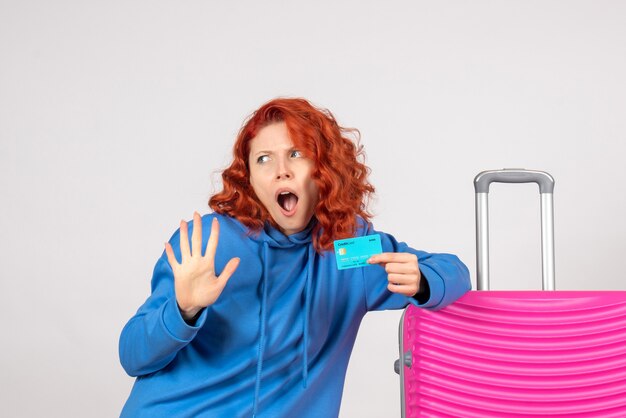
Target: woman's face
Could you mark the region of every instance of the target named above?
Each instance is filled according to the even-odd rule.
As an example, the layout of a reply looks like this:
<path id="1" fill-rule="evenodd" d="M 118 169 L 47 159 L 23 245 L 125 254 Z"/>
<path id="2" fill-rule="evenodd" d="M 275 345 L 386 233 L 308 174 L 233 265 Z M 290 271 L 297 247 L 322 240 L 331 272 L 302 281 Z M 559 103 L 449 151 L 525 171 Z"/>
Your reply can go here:
<path id="1" fill-rule="evenodd" d="M 312 217 L 318 200 L 318 189 L 311 177 L 315 164 L 310 160 L 304 157 L 302 152 L 295 148 L 288 134 L 287 125 L 283 122 L 271 124 L 261 129 L 250 143 L 249 165 L 250 169 L 250 184 L 259 199 L 284 234 L 289 235 L 302 231 L 308 224 Z"/>

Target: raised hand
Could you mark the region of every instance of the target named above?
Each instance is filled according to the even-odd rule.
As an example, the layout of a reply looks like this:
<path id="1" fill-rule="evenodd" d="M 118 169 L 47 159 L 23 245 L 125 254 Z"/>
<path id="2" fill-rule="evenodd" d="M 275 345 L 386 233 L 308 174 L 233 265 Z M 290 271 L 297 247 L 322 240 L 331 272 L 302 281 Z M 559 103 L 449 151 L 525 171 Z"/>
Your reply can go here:
<path id="1" fill-rule="evenodd" d="M 373 256 L 368 259 L 368 263 L 373 264 L 378 264 L 385 268 L 388 275 L 388 289 L 392 292 L 402 294 L 410 297 L 415 295 L 418 291 L 421 278 L 421 273 L 418 266 L 418 260 L 416 255 L 411 253 L 382 253 Z"/>
<path id="2" fill-rule="evenodd" d="M 202 222 L 199 214 L 194 211 L 193 224 L 193 230 L 190 251 L 189 244 L 187 221 L 181 220 L 180 229 L 180 245 L 182 261 L 179 265 L 170 243 L 165 243 L 165 249 L 168 260 L 174 274 L 176 299 L 183 318 L 188 320 L 194 317 L 199 311 L 215 302 L 222 292 L 227 282 L 238 266 L 240 259 L 236 257 L 229 260 L 219 276 L 216 273 L 214 265 L 215 255 L 219 237 L 219 223 L 215 217 L 211 226 L 211 230 L 204 257 L 201 253 L 202 243 Z"/>

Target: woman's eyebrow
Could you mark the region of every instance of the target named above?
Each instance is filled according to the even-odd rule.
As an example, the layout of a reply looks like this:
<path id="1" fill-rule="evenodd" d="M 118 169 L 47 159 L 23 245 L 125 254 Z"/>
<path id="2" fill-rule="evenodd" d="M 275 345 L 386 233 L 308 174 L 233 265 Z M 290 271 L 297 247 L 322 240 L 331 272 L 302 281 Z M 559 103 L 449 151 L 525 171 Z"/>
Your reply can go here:
<path id="1" fill-rule="evenodd" d="M 275 151 L 265 150 L 261 150 L 254 153 L 252 154 L 255 156 L 262 153 L 267 154 L 273 154 L 274 152 Z M 283 149 L 286 152 L 290 152 L 295 150 L 298 151 L 300 150 L 297 147 L 293 146 L 292 147 Z M 280 151 L 279 149 L 278 151 Z"/>
<path id="2" fill-rule="evenodd" d="M 256 155 L 255 156 L 262 153 L 268 154 L 272 154 L 272 151 L 265 150 L 261 150 L 257 152 L 252 155 Z"/>

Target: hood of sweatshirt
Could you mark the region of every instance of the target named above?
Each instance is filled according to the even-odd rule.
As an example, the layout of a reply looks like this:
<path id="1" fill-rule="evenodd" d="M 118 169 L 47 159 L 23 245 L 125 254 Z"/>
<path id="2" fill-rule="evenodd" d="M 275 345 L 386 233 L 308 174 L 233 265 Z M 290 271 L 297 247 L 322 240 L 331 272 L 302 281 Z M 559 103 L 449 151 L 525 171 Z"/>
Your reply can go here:
<path id="1" fill-rule="evenodd" d="M 251 239 L 260 243 L 262 247 L 261 257 L 263 266 L 262 283 L 261 309 L 259 321 L 259 333 L 260 337 L 258 349 L 258 356 L 253 409 L 253 418 L 257 413 L 258 401 L 261 384 L 266 334 L 267 304 L 268 273 L 272 262 L 269 247 L 283 249 L 303 246 L 307 247 L 306 278 L 304 289 L 304 312 L 302 324 L 302 374 L 303 386 L 307 388 L 308 368 L 307 348 L 308 343 L 310 304 L 310 293 L 313 265 L 315 258 L 315 251 L 312 241 L 312 230 L 318 222 L 314 216 L 304 230 L 287 236 L 267 222 L 259 234 L 250 235 Z"/>

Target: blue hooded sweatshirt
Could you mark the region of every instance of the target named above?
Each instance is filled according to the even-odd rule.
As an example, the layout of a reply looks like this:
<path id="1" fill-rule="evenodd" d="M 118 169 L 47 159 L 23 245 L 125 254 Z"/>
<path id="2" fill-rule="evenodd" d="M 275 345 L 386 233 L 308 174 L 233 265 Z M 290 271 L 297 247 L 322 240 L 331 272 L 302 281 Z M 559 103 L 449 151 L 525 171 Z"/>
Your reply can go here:
<path id="1" fill-rule="evenodd" d="M 416 299 L 389 292 L 386 269 L 377 265 L 338 271 L 334 251 L 326 251 L 319 254 L 314 250 L 311 231 L 316 221 L 314 217 L 304 231 L 287 236 L 267 223 L 259 235 L 250 235 L 248 228 L 232 217 L 213 213 L 202 216 L 202 254 L 206 248 L 212 220 L 216 216 L 220 224 L 220 236 L 215 258 L 216 272 L 220 273 L 231 257 L 240 257 L 239 266 L 214 304 L 202 310 L 192 326 L 183 320 L 176 301 L 173 272 L 164 251 L 155 266 L 151 283 L 151 294 L 121 331 L 119 353 L 122 366 L 129 375 L 137 377 L 120 417 L 181 417 L 270 418 L 285 417 L 318 418 L 338 416 L 347 366 L 361 320 L 368 311 L 405 308 L 408 303 L 434 310 L 450 304 L 471 288 L 468 269 L 456 256 L 448 254 L 431 254 L 413 249 L 388 234 L 376 231 L 360 218 L 356 236 L 380 234 L 383 252 L 409 252 L 417 255 L 420 270 L 430 292 L 429 299 L 420 304 Z M 179 263 L 181 259 L 178 229 L 169 240 Z"/>

